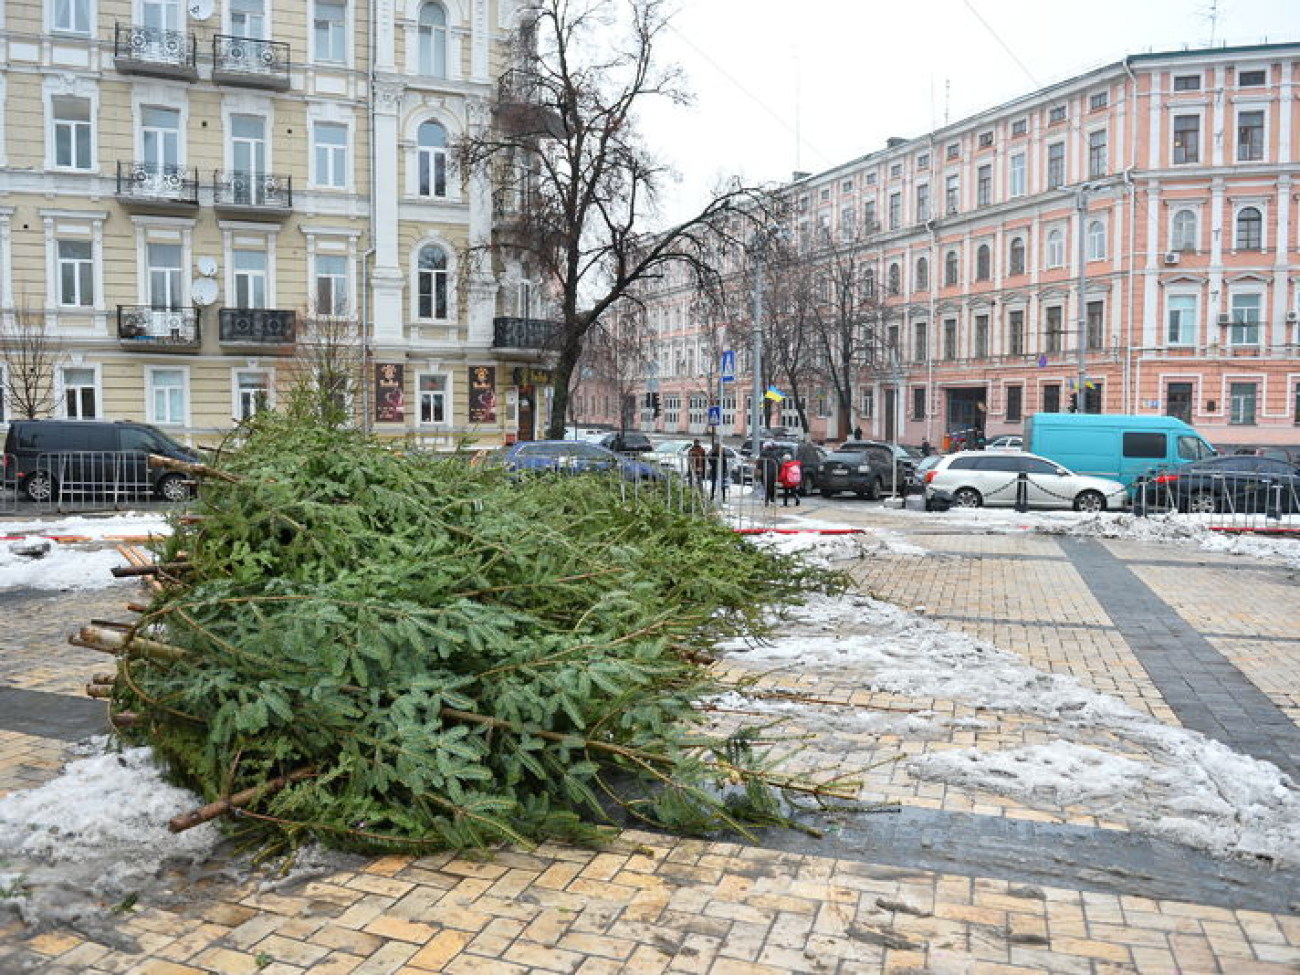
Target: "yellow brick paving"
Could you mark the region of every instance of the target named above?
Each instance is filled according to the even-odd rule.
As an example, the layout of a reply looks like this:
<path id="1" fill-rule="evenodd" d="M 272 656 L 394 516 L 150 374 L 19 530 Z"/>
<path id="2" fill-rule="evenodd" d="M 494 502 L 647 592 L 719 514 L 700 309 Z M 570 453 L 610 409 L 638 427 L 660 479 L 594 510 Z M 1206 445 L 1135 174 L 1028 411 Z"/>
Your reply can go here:
<path id="1" fill-rule="evenodd" d="M 175 905 L 160 906 L 142 895 L 139 909 L 120 918 L 118 932 L 134 940 L 140 951 L 118 950 L 68 928 L 35 933 L 11 918 L 0 922 L 0 972 L 169 975 L 244 973 L 342 975 L 547 972 L 850 973 L 1211 972 L 1300 972 L 1300 914 L 1275 914 L 1010 882 L 625 831 L 604 851 L 545 846 L 532 851 L 502 850 L 489 857 L 381 857 L 275 893 L 252 881 L 206 880 Z M 937 614 L 1017 621 L 944 623 L 1018 653 L 1043 670 L 1067 674 L 1169 721 L 1168 711 L 1114 633 L 1063 624 L 1106 624 L 1105 615 L 1062 563 L 976 560 L 981 553 L 1060 556 L 1051 537 L 954 535 L 913 537 L 916 545 L 970 553 L 971 560 L 879 555 L 861 577 L 864 589 Z M 1037 741 L 1044 733 L 1026 718 L 973 712 L 953 702 L 904 698 L 783 674 L 762 677 L 763 682 L 866 708 L 926 709 L 957 721 L 945 740 L 914 742 L 885 734 L 852 742 L 846 765 L 881 750 L 911 755 L 938 748 L 1003 747 Z M 71 694 L 103 659 L 61 646 L 62 636 L 93 615 L 107 615 L 98 603 L 123 599 L 120 591 L 64 604 L 71 612 L 38 628 L 42 638 L 59 629 L 57 645 L 7 647 L 7 683 Z M 1120 828 L 1063 810 L 1028 809 L 1008 800 L 910 780 L 899 761 L 869 772 L 863 795 L 939 809 Z M 28 787 L 55 775 L 66 743 L 0 731 L 0 790 Z M 1294 654 L 1252 641 L 1219 643 L 1265 691 L 1294 710 Z M 1217 633 L 1252 624 L 1257 613 L 1283 609 L 1273 600 L 1293 594 L 1255 592 L 1207 623 Z M 745 670 L 739 658 L 724 666 Z"/>

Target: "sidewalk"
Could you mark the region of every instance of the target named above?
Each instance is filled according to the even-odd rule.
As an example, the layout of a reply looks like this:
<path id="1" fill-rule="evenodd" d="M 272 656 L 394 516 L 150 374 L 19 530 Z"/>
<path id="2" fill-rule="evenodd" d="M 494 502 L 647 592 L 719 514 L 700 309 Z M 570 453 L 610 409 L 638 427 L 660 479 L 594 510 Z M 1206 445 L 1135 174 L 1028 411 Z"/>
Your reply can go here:
<path id="1" fill-rule="evenodd" d="M 189 887 L 172 877 L 102 928 L 30 930 L 0 914 L 0 972 L 230 973 L 553 972 L 702 972 L 713 973 L 1296 972 L 1300 965 L 1300 873 L 1242 860 L 1227 860 L 1143 833 L 1087 808 L 914 777 L 909 761 L 965 748 L 988 753 L 1045 742 L 1052 727 L 1030 714 L 998 712 L 964 702 L 873 690 L 853 668 L 835 669 L 809 655 L 799 667 L 773 672 L 760 654 L 726 656 L 723 668 L 826 700 L 845 716 L 818 756 L 869 769 L 863 799 L 898 804 L 897 812 L 843 815 L 824 839 L 769 836 L 762 847 L 696 841 L 632 831 L 601 852 L 554 846 L 478 859 L 462 856 L 350 858 L 325 875 L 273 890 L 212 872 Z M 1296 774 L 1300 766 L 1300 649 L 1295 632 L 1296 579 L 1286 568 L 1183 548 L 1120 540 L 967 532 L 943 520 L 884 518 L 874 506 L 841 504 L 820 513 L 891 538 L 853 569 L 860 588 L 942 625 L 1010 651 L 1048 674 L 1068 675 L 1166 725 L 1189 727 Z M 28 787 L 55 775 L 67 743 L 94 721 L 80 687 L 104 658 L 64 644 L 65 633 L 93 617 L 115 617 L 133 590 L 121 588 L 89 594 L 0 598 L 7 625 L 0 641 L 0 792 Z M 26 711 L 7 707 L 22 692 Z"/>

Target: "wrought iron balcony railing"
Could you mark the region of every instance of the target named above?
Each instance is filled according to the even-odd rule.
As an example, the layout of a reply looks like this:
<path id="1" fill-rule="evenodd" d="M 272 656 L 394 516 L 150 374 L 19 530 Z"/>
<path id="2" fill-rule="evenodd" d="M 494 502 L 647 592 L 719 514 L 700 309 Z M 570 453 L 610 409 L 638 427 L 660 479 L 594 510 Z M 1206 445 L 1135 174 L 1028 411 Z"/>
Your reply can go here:
<path id="1" fill-rule="evenodd" d="M 554 347 L 560 334 L 560 323 L 552 320 L 532 318 L 510 317 L 496 317 L 494 321 L 493 348 L 549 349 Z"/>
<path id="2" fill-rule="evenodd" d="M 117 311 L 119 340 L 122 346 L 155 352 L 178 352 L 197 351 L 201 341 L 198 310 L 194 308 L 156 308 L 148 305 L 140 306 L 119 305 Z"/>
<path id="3" fill-rule="evenodd" d="M 213 81 L 225 84 L 286 90 L 290 87 L 290 47 L 289 43 L 219 34 L 213 38 Z"/>
<path id="4" fill-rule="evenodd" d="M 264 173 L 217 170 L 213 175 L 214 205 L 227 208 L 253 208 L 266 212 L 270 216 L 283 216 L 292 209 L 292 181 L 291 176 Z"/>
<path id="5" fill-rule="evenodd" d="M 148 207 L 196 207 L 198 203 L 198 170 L 187 170 L 179 166 L 135 161 L 119 161 L 117 165 L 117 197 L 125 203 L 133 203 Z"/>
<path id="6" fill-rule="evenodd" d="M 222 308 L 219 312 L 219 342 L 223 345 L 274 346 L 293 344 L 296 336 L 296 312 L 292 310 Z"/>
<path id="7" fill-rule="evenodd" d="M 192 34 L 136 25 L 117 23 L 115 27 L 114 46 L 115 64 L 119 71 L 193 80 L 197 78 L 196 42 Z"/>

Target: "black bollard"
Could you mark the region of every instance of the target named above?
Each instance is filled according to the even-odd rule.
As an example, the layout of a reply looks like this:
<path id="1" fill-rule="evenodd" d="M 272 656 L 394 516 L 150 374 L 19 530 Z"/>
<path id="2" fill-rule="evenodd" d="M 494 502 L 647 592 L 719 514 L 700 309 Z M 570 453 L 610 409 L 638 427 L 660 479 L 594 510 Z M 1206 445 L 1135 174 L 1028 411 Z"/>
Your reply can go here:
<path id="1" fill-rule="evenodd" d="M 1028 511 L 1028 475 L 1024 472 L 1020 472 L 1017 477 L 1016 491 L 1015 510 L 1020 513 L 1024 513 Z"/>

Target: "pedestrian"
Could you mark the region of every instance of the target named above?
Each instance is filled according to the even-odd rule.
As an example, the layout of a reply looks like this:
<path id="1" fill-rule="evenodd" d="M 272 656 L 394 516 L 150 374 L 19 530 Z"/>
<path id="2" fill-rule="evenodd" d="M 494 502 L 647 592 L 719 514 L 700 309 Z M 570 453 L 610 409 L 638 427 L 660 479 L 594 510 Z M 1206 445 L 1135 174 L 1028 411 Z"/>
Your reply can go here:
<path id="1" fill-rule="evenodd" d="M 852 435 L 854 440 L 862 440 L 862 430 L 859 424 L 853 428 Z"/>
<path id="2" fill-rule="evenodd" d="M 688 478 L 691 483 L 702 488 L 707 466 L 707 452 L 697 437 L 687 452 L 688 468 Z"/>
<path id="3" fill-rule="evenodd" d="M 777 481 L 783 489 L 782 498 L 782 506 L 788 506 L 792 496 L 796 507 L 800 505 L 800 488 L 802 481 L 802 471 L 800 461 L 793 456 L 786 454 L 779 468 Z"/>
<path id="4" fill-rule="evenodd" d="M 920 445 L 920 452 L 923 458 L 931 455 L 933 451 L 932 445 L 930 443 L 927 438 L 923 438 Z"/>
<path id="5" fill-rule="evenodd" d="M 710 483 L 710 500 L 716 499 L 720 490 L 723 502 L 725 503 L 729 476 L 726 449 L 715 439 L 708 454 L 708 475 Z"/>
<path id="6" fill-rule="evenodd" d="M 779 460 L 775 452 L 775 444 L 769 441 L 764 443 L 762 449 L 755 462 L 755 492 L 761 487 L 765 506 L 775 503 L 777 478 L 779 470 Z"/>

